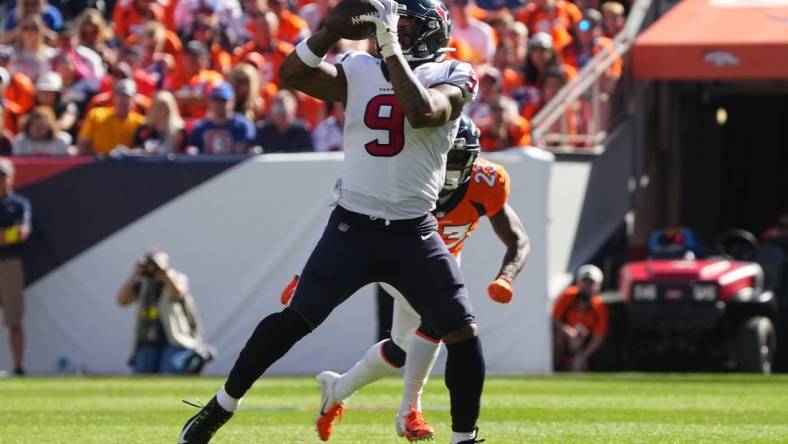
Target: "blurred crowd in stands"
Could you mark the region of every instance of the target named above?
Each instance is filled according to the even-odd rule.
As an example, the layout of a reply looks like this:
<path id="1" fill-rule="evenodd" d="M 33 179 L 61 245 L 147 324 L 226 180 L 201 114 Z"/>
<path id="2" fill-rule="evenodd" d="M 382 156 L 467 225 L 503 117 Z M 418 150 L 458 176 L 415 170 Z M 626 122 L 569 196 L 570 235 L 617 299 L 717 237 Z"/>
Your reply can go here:
<path id="1" fill-rule="evenodd" d="M 299 41 L 318 29 L 335 0 L 19 0 L 2 3 L 0 45 L 0 155 L 106 155 L 113 152 L 161 155 L 174 154 L 234 154 L 341 150 L 343 106 L 326 103 L 284 88 L 278 78 L 278 67 Z M 466 109 L 482 131 L 482 150 L 491 151 L 531 144 L 531 119 L 597 52 L 612 44 L 612 38 L 623 28 L 629 3 L 592 0 L 495 0 L 447 0 L 453 25 L 450 57 L 474 63 L 481 87 L 478 100 Z M 591 113 L 581 101 L 566 107 L 566 116 L 555 123 L 563 133 L 584 131 Z M 341 41 L 327 61 L 336 61 L 339 54 L 352 50 L 375 51 L 374 41 Z M 623 69 L 619 59 L 602 76 L 602 90 L 611 93 Z"/>

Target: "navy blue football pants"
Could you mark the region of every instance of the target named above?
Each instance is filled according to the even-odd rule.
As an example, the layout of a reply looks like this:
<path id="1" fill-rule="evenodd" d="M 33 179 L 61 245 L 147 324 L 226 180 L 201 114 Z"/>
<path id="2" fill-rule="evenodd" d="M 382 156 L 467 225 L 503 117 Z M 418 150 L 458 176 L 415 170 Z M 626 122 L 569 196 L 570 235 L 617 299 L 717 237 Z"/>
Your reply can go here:
<path id="1" fill-rule="evenodd" d="M 270 315 L 262 320 L 240 354 L 225 384 L 226 392 L 234 397 L 241 398 L 267 368 L 285 354 L 295 343 L 325 320 L 332 310 L 363 286 L 375 282 L 386 282 L 398 289 L 421 316 L 423 322 L 441 337 L 474 321 L 470 301 L 456 261 L 451 255 L 437 232 L 437 222 L 432 215 L 407 220 L 387 221 L 352 212 L 338 206 L 332 213 L 322 236 L 305 265 L 290 306 L 281 312 Z"/>

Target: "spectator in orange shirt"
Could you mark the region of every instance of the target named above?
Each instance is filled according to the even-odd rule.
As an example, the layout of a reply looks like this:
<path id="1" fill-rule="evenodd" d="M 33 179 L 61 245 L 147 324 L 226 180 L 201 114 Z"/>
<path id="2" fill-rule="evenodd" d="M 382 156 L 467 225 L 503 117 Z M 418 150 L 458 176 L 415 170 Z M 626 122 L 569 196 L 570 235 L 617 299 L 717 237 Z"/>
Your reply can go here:
<path id="1" fill-rule="evenodd" d="M 580 267 L 576 275 L 576 285 L 570 287 L 561 294 L 554 304 L 552 312 L 554 341 L 554 351 L 555 369 L 560 370 L 582 371 L 588 369 L 588 361 L 601 346 L 607 333 L 608 327 L 608 317 L 607 310 L 599 294 L 603 278 L 602 272 L 596 266 L 588 264 Z"/>
<path id="2" fill-rule="evenodd" d="M 326 102 L 308 95 L 299 91 L 293 91 L 297 97 L 297 106 L 296 117 L 304 122 L 310 130 L 314 129 L 320 122 L 326 118 L 327 114 Z"/>
<path id="3" fill-rule="evenodd" d="M 454 51 L 447 51 L 446 54 L 447 58 L 462 61 L 470 60 L 473 56 L 473 51 L 471 47 L 463 40 L 456 38 L 452 36 L 448 43 L 448 47 L 454 49 Z"/>
<path id="4" fill-rule="evenodd" d="M 452 23 L 452 36 L 467 43 L 472 50 L 472 58 L 463 61 L 471 63 L 483 63 L 491 61 L 494 55 L 496 38 L 492 27 L 484 22 L 478 20 L 472 16 L 471 0 L 451 0 L 450 5 Z"/>
<path id="5" fill-rule="evenodd" d="M 563 0 L 534 0 L 521 9 L 516 18 L 527 26 L 531 34 L 542 32 L 550 34 L 554 41 L 553 46 L 560 55 L 573 39 L 571 32 L 575 26 L 582 18 L 582 13 L 573 3 Z"/>
<path id="6" fill-rule="evenodd" d="M 2 59 L 0 62 L 0 102 L 4 102 L 5 114 L 4 112 L 5 125 L 5 129 L 15 134 L 17 127 L 17 123 L 24 114 L 31 110 L 35 104 L 34 91 L 34 84 L 28 77 L 21 73 L 10 74 L 8 70 L 4 67 L 3 61 L 8 59 Z"/>
<path id="7" fill-rule="evenodd" d="M 514 147 L 525 147 L 529 146 L 531 142 L 530 129 L 530 123 L 516 112 L 516 103 L 510 98 L 504 95 L 499 95 L 489 103 L 490 116 L 485 127 L 481 128 L 480 144 L 482 151 L 488 152 L 501 150 Z"/>
<path id="8" fill-rule="evenodd" d="M 280 22 L 277 37 L 278 39 L 294 45 L 311 35 L 311 32 L 308 23 L 303 19 L 289 10 L 287 0 L 267 0 L 271 9 L 277 16 Z"/>
<path id="9" fill-rule="evenodd" d="M 494 67 L 489 67 L 484 70 L 479 87 L 479 97 L 468 110 L 468 114 L 481 130 L 480 143 L 482 151 L 496 151 L 516 146 L 526 146 L 530 144 L 530 125 L 528 121 L 520 116 L 517 111 L 517 104 L 509 97 L 503 94 L 503 83 L 501 71 Z"/>
<path id="10" fill-rule="evenodd" d="M 517 93 L 525 86 L 524 76 L 521 70 L 514 69 L 515 66 L 516 50 L 507 40 L 499 44 L 492 64 L 501 74 L 503 85 L 503 93 L 508 96 L 515 98 Z"/>
<path id="11" fill-rule="evenodd" d="M 224 80 L 223 75 L 216 71 L 210 69 L 210 52 L 201 42 L 191 41 L 186 46 L 186 54 L 184 67 L 187 75 L 190 76 L 188 84 L 183 86 L 175 93 L 182 115 L 186 117 L 199 118 L 206 115 L 208 104 L 207 97 L 210 90 L 217 84 Z"/>
<path id="12" fill-rule="evenodd" d="M 156 20 L 150 20 L 142 24 L 137 32 L 129 37 L 126 42 L 126 46 L 131 46 L 138 45 L 144 48 L 147 45 L 155 45 L 158 51 L 166 53 L 176 59 L 181 55 L 183 49 L 183 45 L 179 36 L 174 32 L 167 29 L 163 24 Z"/>
<path id="13" fill-rule="evenodd" d="M 120 40 L 124 41 L 141 29 L 142 24 L 150 20 L 161 21 L 164 19 L 164 9 L 154 0 L 118 0 L 113 11 L 112 21 L 114 28 L 115 34 Z"/>
<path id="14" fill-rule="evenodd" d="M 252 40 L 245 45 L 237 49 L 235 53 L 234 60 L 236 63 L 241 60 L 248 54 L 254 52 L 258 53 L 264 57 L 265 64 L 261 72 L 261 80 L 263 84 L 270 82 L 280 85 L 278 73 L 279 67 L 287 56 L 293 51 L 294 47 L 290 44 L 276 38 L 279 26 L 279 20 L 276 14 L 271 11 L 265 11 L 253 17 L 252 22 Z"/>

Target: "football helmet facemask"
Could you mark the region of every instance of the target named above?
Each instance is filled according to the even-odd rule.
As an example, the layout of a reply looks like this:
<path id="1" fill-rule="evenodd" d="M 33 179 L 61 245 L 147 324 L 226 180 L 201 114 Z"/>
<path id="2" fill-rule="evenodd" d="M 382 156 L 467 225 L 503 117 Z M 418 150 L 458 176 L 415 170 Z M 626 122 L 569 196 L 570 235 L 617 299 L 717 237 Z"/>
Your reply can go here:
<path id="1" fill-rule="evenodd" d="M 460 125 L 452 147 L 447 155 L 447 161 L 446 172 L 443 189 L 446 190 L 455 190 L 470 180 L 470 175 L 475 161 L 480 151 L 480 146 L 479 141 L 480 135 L 480 131 L 469 117 L 462 115 L 460 118 Z"/>

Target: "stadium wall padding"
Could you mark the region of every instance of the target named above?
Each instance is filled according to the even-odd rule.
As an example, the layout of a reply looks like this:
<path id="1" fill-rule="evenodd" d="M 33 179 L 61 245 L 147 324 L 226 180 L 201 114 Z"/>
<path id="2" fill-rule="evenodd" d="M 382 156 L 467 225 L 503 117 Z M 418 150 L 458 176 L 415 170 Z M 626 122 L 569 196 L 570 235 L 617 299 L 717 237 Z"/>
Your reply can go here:
<path id="1" fill-rule="evenodd" d="M 278 294 L 303 263 L 328 218 L 331 191 L 341 166 L 342 153 L 269 155 L 212 162 L 149 161 L 150 165 L 113 161 L 82 165 L 34 184 L 44 188 L 51 180 L 66 193 L 94 192 L 80 197 L 96 204 L 79 208 L 81 216 L 65 215 L 60 225 L 79 225 L 92 236 L 81 235 L 82 242 L 38 239 L 52 250 L 30 248 L 31 252 L 65 259 L 42 261 L 50 265 L 26 288 L 26 366 L 31 374 L 55 373 L 60 356 L 91 374 L 128 374 L 126 363 L 131 350 L 135 308 L 121 308 L 115 304 L 116 293 L 131 271 L 133 264 L 149 246 L 158 245 L 170 253 L 172 265 L 187 274 L 205 326 L 207 341 L 218 348 L 220 356 L 205 369 L 208 374 L 225 374 L 261 317 L 280 309 Z M 548 307 L 547 206 L 552 157 L 536 150 L 505 153 L 490 157 L 506 166 L 513 183 L 510 203 L 525 223 L 534 248 L 525 271 L 515 282 L 516 299 L 505 307 L 490 300 L 485 291 L 500 266 L 504 248 L 485 221 L 466 244 L 462 267 L 478 315 L 488 368 L 491 373 L 543 373 L 551 371 Z M 287 356 L 270 369 L 269 374 L 312 374 L 325 369 L 346 370 L 375 340 L 374 294 L 366 287 L 337 309 L 323 325 L 296 345 Z M 52 210 L 69 211 L 57 193 L 38 193 L 34 199 L 37 235 L 70 235 L 62 229 Z M 7 347 L 0 345 L 0 369 L 11 366 Z M 7 344 L 6 331 L 1 329 L 0 343 Z M 69 244 L 68 255 L 57 250 Z M 151 195 L 164 188 L 162 195 Z"/>

